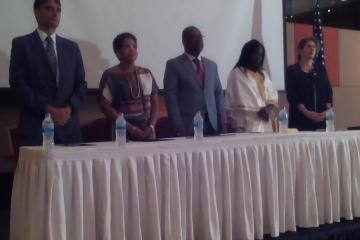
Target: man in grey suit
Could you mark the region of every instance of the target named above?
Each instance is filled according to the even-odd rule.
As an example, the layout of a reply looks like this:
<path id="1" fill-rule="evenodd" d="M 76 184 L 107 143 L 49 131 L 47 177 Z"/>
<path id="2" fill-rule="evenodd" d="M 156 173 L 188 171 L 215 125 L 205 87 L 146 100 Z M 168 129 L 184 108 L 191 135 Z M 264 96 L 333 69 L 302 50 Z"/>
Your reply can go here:
<path id="1" fill-rule="evenodd" d="M 196 112 L 201 111 L 204 121 L 204 134 L 208 135 L 217 134 L 225 131 L 223 91 L 219 78 L 216 63 L 200 55 L 203 48 L 203 37 L 199 29 L 193 26 L 189 26 L 182 31 L 182 42 L 184 47 L 185 53 L 177 57 L 167 61 L 164 78 L 164 88 L 168 114 L 174 126 L 177 136 L 190 136 L 194 134 L 193 121 Z"/>
<path id="2" fill-rule="evenodd" d="M 38 23 L 38 27 L 33 33 L 23 36 L 15 38 L 12 43 L 9 77 L 10 86 L 13 90 L 21 107 L 21 111 L 18 126 L 18 134 L 20 145 L 41 145 L 42 139 L 42 121 L 46 113 L 50 113 L 55 125 L 55 143 L 67 144 L 81 142 L 81 133 L 78 114 L 81 105 L 86 95 L 86 87 L 85 74 L 81 54 L 77 44 L 67 39 L 62 38 L 55 33 L 60 21 L 61 9 L 60 0 L 35 0 L 33 7 L 34 14 Z"/>

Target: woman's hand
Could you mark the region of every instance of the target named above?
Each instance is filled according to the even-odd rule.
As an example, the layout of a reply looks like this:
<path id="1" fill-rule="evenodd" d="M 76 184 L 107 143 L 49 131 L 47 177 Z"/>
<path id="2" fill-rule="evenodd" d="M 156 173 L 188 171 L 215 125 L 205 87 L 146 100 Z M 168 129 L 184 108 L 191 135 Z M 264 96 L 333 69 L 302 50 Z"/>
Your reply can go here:
<path id="1" fill-rule="evenodd" d="M 322 112 L 320 113 L 313 111 L 308 110 L 303 104 L 299 104 L 298 108 L 300 112 L 302 112 L 304 116 L 313 121 L 314 122 L 320 122 L 324 121 L 326 112 Z"/>
<path id="2" fill-rule="evenodd" d="M 146 140 L 154 140 L 156 138 L 155 129 L 153 125 L 150 125 L 146 127 L 144 131 L 146 136 Z"/>
<path id="3" fill-rule="evenodd" d="M 141 129 L 137 127 L 133 126 L 131 131 L 131 135 L 135 137 L 136 139 L 141 140 L 145 140 L 147 136 L 146 132 Z"/>
<path id="4" fill-rule="evenodd" d="M 275 105 L 271 104 L 269 104 L 264 107 L 263 107 L 259 110 L 258 115 L 262 120 L 268 122 L 273 111 L 275 107 Z"/>
<path id="5" fill-rule="evenodd" d="M 310 119 L 314 122 L 320 122 L 324 121 L 325 117 L 325 112 L 322 112 L 320 113 L 312 111 L 306 110 L 304 113 L 305 116 Z"/>
<path id="6" fill-rule="evenodd" d="M 270 121 L 269 120 L 269 114 L 266 107 L 262 107 L 258 112 L 257 114 L 260 119 L 266 122 Z"/>

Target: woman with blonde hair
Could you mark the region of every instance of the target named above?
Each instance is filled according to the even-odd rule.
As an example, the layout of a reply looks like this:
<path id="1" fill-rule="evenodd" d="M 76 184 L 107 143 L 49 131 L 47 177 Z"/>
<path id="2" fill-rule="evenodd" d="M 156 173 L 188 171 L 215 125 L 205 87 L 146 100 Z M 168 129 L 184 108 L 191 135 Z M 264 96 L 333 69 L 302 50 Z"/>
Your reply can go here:
<path id="1" fill-rule="evenodd" d="M 332 89 L 329 82 L 325 67 L 321 64 L 316 64 L 314 60 L 318 52 L 319 48 L 317 40 L 315 38 L 309 37 L 301 40 L 298 45 L 297 50 L 298 56 L 297 63 L 288 67 L 286 73 L 286 92 L 289 105 L 289 128 L 296 128 L 301 131 L 313 131 L 319 129 L 323 129 L 326 127 L 325 120 L 325 114 L 326 110 L 332 107 Z"/>

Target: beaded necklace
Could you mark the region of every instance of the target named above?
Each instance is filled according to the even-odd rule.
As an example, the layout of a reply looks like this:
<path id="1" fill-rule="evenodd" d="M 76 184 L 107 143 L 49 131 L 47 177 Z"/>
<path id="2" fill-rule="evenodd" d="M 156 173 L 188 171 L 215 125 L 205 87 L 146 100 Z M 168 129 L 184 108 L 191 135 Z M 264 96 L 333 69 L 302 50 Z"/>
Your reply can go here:
<path id="1" fill-rule="evenodd" d="M 138 89 L 138 92 L 136 96 L 134 95 L 134 91 L 132 87 L 131 81 L 128 78 L 127 80 L 130 90 L 131 97 L 134 99 L 139 99 L 141 95 L 140 83 L 140 79 L 139 81 L 138 76 L 136 70 L 134 70 L 133 74 L 135 74 L 135 77 Z"/>

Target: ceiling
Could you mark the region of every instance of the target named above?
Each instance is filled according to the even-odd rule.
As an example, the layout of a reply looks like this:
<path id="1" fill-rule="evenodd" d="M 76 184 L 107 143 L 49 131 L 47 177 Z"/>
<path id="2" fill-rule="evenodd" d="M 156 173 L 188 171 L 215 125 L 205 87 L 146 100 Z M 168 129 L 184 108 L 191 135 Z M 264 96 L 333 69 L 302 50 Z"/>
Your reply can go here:
<path id="1" fill-rule="evenodd" d="M 285 0 L 285 5 L 288 5 L 291 9 L 293 14 L 297 14 L 303 12 L 312 11 L 314 8 L 315 0 Z M 319 0 L 320 6 L 322 8 L 336 7 L 340 5 L 346 5 L 353 2 L 360 2 L 360 0 Z"/>
<path id="2" fill-rule="evenodd" d="M 356 30 L 360 30 L 360 0 L 349 0 L 345 1 L 339 0 L 320 0 L 320 6 L 321 10 L 322 22 L 324 26 L 329 26 L 339 28 L 351 29 Z M 284 0 L 285 21 L 309 24 L 313 24 L 314 8 L 315 0 Z"/>

